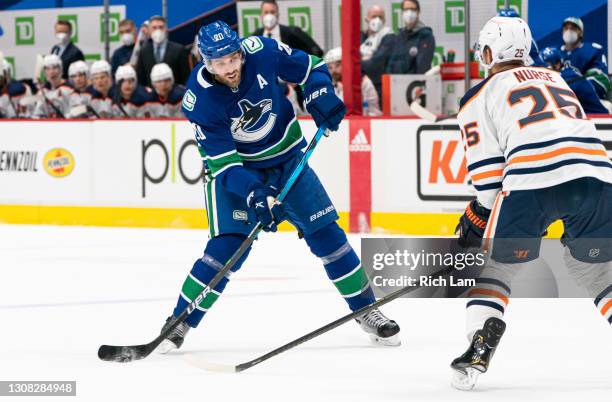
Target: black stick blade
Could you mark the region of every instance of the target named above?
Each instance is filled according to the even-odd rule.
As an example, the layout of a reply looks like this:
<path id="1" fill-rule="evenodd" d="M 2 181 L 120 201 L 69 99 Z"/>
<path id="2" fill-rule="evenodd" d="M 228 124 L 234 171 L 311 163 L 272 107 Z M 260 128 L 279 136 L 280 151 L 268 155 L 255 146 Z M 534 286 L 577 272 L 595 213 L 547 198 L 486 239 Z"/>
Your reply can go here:
<path id="1" fill-rule="evenodd" d="M 98 351 L 98 356 L 101 360 L 125 363 L 142 359 L 148 356 L 152 351 L 148 345 L 121 346 L 101 345 Z"/>

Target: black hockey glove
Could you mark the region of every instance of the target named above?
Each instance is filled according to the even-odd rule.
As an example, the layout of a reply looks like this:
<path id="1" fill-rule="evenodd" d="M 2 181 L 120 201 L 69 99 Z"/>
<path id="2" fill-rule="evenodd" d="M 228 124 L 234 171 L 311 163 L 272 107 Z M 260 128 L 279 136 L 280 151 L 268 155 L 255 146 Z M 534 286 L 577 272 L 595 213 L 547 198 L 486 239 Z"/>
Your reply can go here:
<path id="1" fill-rule="evenodd" d="M 337 131 L 340 123 L 346 114 L 346 107 L 341 99 L 335 93 L 331 83 L 306 94 L 304 104 L 307 110 L 312 116 L 318 128 L 324 123 L 330 131 Z"/>
<path id="2" fill-rule="evenodd" d="M 281 205 L 276 199 L 277 192 L 276 189 L 270 186 L 259 185 L 254 187 L 247 197 L 247 206 L 252 209 L 256 215 L 258 220 L 262 225 L 263 230 L 266 232 L 277 232 L 277 226 L 282 220 L 282 214 L 283 216 Z"/>
<path id="3" fill-rule="evenodd" d="M 480 204 L 477 200 L 473 200 L 468 205 L 455 230 L 455 234 L 459 234 L 458 243 L 461 247 L 467 248 L 474 247 L 480 248 L 485 230 L 491 211 Z"/>

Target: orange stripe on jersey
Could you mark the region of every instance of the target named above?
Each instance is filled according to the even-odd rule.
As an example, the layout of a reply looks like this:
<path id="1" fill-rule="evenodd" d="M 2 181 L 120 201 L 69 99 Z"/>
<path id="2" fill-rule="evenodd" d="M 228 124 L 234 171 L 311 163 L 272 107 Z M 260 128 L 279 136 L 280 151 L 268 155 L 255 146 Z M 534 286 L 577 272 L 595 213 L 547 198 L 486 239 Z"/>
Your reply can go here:
<path id="1" fill-rule="evenodd" d="M 597 149 L 588 149 L 577 147 L 565 147 L 552 151 L 540 154 L 516 157 L 509 160 L 508 165 L 519 163 L 539 161 L 553 158 L 562 155 L 573 153 L 607 157 L 607 154 L 605 150 Z"/>
<path id="2" fill-rule="evenodd" d="M 492 296 L 498 298 L 503 301 L 506 305 L 509 303 L 509 299 L 506 296 L 499 292 L 494 290 L 488 289 L 478 288 L 474 288 L 468 293 L 468 297 L 472 297 L 475 295 L 485 295 Z"/>
<path id="3" fill-rule="evenodd" d="M 461 113 L 467 106 L 470 103 L 479 96 L 486 85 L 490 80 L 486 81 L 488 82 L 484 82 L 480 89 L 461 107 L 458 113 Z"/>
<path id="4" fill-rule="evenodd" d="M 605 304 L 601 310 L 601 312 L 604 316 L 612 307 L 612 299 Z"/>
<path id="5" fill-rule="evenodd" d="M 487 229 L 484 237 L 488 239 L 491 238 L 491 232 L 497 218 L 499 204 L 503 196 L 502 192 L 499 192 L 494 203 L 494 205 L 490 215 Z"/>
<path id="6" fill-rule="evenodd" d="M 498 169 L 496 170 L 492 170 L 472 175 L 472 181 L 476 181 L 481 180 L 492 177 L 503 176 L 503 169 Z"/>

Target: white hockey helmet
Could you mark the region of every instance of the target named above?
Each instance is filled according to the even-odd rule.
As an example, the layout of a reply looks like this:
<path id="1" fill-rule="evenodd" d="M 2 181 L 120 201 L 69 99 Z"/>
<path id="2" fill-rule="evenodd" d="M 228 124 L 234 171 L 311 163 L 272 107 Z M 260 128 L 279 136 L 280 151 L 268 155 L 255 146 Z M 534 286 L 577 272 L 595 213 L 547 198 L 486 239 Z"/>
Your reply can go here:
<path id="1" fill-rule="evenodd" d="M 111 73 L 111 65 L 105 60 L 98 60 L 93 63 L 90 69 L 90 73 L 92 77 L 97 74 L 101 73 L 105 73 L 109 75 L 110 77 Z"/>
<path id="2" fill-rule="evenodd" d="M 530 28 L 523 19 L 514 17 L 502 17 L 496 16 L 489 20 L 484 26 L 479 34 L 477 56 L 481 64 L 484 68 L 489 69 L 496 64 L 513 60 L 527 61 L 531 47 L 532 39 Z M 490 48 L 492 56 L 492 61 L 488 64 L 485 63 L 483 53 L 486 47 Z"/>
<path id="3" fill-rule="evenodd" d="M 154 65 L 151 71 L 150 76 L 152 83 L 169 79 L 174 83 L 173 73 L 170 67 L 165 63 L 161 63 Z"/>
<path id="4" fill-rule="evenodd" d="M 49 54 L 51 55 L 46 55 L 43 59 L 43 67 L 45 68 L 50 67 L 59 66 L 60 69 L 62 69 L 62 63 L 61 58 L 57 55 L 53 54 Z"/>
<path id="5" fill-rule="evenodd" d="M 132 79 L 137 80 L 137 77 L 136 72 L 132 66 L 128 64 L 126 65 L 121 66 L 116 70 L 115 77 L 115 81 L 118 81 L 128 79 Z"/>
<path id="6" fill-rule="evenodd" d="M 85 74 L 87 77 L 89 73 L 89 68 L 86 62 L 82 61 L 81 59 L 70 64 L 68 71 L 68 76 L 70 77 L 79 74 Z"/>
<path id="7" fill-rule="evenodd" d="M 325 55 L 324 58 L 324 62 L 327 64 L 334 62 L 336 62 L 341 61 L 342 57 L 342 48 L 340 47 L 330 49 Z"/>

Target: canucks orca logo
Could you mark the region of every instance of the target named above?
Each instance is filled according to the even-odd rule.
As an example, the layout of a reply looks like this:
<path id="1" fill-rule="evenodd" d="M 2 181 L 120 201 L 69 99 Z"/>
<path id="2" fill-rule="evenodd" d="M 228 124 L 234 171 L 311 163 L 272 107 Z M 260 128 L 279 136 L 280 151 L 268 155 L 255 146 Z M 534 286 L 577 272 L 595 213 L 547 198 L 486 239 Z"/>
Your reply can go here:
<path id="1" fill-rule="evenodd" d="M 263 116 L 272 110 L 272 99 L 263 99 L 254 105 L 244 98 L 238 102 L 241 112 L 240 118 L 232 118 L 231 130 L 233 138 L 239 142 L 254 142 L 260 140 L 270 133 L 275 123 L 277 115 L 270 112 L 264 122 Z"/>

